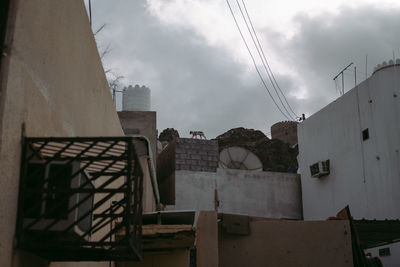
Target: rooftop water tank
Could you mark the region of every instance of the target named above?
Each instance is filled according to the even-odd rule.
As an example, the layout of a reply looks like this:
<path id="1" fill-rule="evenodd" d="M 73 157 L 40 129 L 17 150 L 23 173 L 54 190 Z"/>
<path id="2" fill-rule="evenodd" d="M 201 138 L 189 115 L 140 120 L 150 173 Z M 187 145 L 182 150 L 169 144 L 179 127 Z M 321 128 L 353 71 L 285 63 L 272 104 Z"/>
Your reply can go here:
<path id="1" fill-rule="evenodd" d="M 150 111 L 150 90 L 148 87 L 144 86 L 135 85 L 135 88 L 130 85 L 129 87 L 125 87 L 123 90 L 123 100 L 122 107 L 123 111 Z"/>

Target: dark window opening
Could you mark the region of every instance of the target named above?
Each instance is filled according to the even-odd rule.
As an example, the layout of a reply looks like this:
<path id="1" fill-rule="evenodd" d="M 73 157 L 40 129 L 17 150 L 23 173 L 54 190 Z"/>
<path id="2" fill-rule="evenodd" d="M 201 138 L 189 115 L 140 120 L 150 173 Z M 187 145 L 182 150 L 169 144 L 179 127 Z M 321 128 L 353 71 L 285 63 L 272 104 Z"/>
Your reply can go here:
<path id="1" fill-rule="evenodd" d="M 379 256 L 389 256 L 391 255 L 390 250 L 390 248 L 388 247 L 380 249 L 379 250 Z"/>
<path id="2" fill-rule="evenodd" d="M 72 171 L 72 164 L 54 164 L 50 165 L 48 181 L 48 187 L 50 190 L 50 194 L 47 195 L 46 201 L 45 212 L 45 218 L 60 218 L 67 219 L 68 215 L 68 204 L 69 200 L 67 192 L 59 192 L 59 190 L 66 190 L 70 189 L 70 178 Z"/>
<path id="3" fill-rule="evenodd" d="M 368 128 L 367 128 L 363 130 L 362 133 L 363 140 L 365 140 L 369 139 L 369 132 Z"/>

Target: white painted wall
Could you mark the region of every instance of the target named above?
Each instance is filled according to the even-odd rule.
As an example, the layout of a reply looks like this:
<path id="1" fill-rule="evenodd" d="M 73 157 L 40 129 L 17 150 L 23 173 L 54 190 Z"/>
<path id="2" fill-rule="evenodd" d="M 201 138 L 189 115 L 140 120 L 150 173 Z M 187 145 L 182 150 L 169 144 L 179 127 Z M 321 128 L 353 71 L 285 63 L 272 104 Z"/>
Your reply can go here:
<path id="1" fill-rule="evenodd" d="M 400 262 L 400 242 L 395 242 L 397 243 L 394 243 L 378 247 L 365 250 L 365 254 L 370 253 L 372 257 L 379 257 L 384 267 L 398 267 Z M 379 249 L 383 249 L 381 248 L 389 248 L 390 250 L 390 255 L 388 256 L 379 256 Z"/>
<path id="2" fill-rule="evenodd" d="M 299 149 L 299 165 L 301 172 L 304 218 L 309 220 L 316 219 L 324 219 L 335 214 L 348 204 L 354 218 L 379 219 L 400 219 L 400 210 L 398 206 L 400 202 L 400 91 L 400 65 L 380 70 L 365 81 L 303 122 L 298 127 Z M 319 179 L 311 177 L 309 166 L 318 161 L 330 159 L 331 171 L 330 175 Z M 369 129 L 369 140 L 362 141 L 362 132 L 365 128 Z"/>
<path id="3" fill-rule="evenodd" d="M 300 178 L 297 174 L 285 173 L 252 171 L 225 169 L 217 169 L 217 172 L 175 171 L 175 206 L 167 206 L 167 209 L 174 210 L 215 210 L 215 200 L 219 201 L 217 212 L 242 214 L 254 216 L 273 218 L 280 218 L 301 219 L 302 215 Z"/>
<path id="4" fill-rule="evenodd" d="M 217 174 L 214 172 L 203 172 L 193 171 L 179 170 L 175 172 L 175 205 L 170 208 L 176 210 L 194 210 L 198 211 L 202 210 L 207 211 L 214 210 L 214 198 L 217 178 Z"/>
<path id="5" fill-rule="evenodd" d="M 297 174 L 272 172 L 247 171 L 227 169 L 217 169 L 217 181 L 219 205 L 218 211 L 225 213 L 233 213 L 246 214 L 251 216 L 255 216 L 273 218 L 279 218 L 302 219 L 301 191 L 300 178 Z"/>

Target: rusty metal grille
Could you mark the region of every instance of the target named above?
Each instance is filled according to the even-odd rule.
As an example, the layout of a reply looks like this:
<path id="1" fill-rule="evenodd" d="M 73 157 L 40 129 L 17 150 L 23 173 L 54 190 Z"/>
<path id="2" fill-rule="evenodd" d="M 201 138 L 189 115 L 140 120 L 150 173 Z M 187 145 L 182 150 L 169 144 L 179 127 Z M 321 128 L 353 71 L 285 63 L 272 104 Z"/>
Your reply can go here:
<path id="1" fill-rule="evenodd" d="M 51 261 L 99 261 L 122 260 L 138 260 L 142 258 L 141 243 L 141 229 L 143 177 L 142 172 L 135 150 L 132 137 L 108 137 L 78 138 L 24 138 L 23 142 L 20 179 L 17 230 L 18 247 L 27 250 Z"/>

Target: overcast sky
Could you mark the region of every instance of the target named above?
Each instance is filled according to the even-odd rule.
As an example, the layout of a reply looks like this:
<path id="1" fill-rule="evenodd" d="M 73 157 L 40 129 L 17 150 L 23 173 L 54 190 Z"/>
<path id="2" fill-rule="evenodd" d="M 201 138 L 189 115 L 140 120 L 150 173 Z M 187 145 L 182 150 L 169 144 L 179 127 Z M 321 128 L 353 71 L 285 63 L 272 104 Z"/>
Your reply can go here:
<path id="1" fill-rule="evenodd" d="M 157 127 L 159 132 L 168 127 L 176 128 L 182 136 L 189 136 L 189 130 L 201 130 L 211 139 L 234 127 L 243 127 L 257 129 L 269 134 L 271 124 L 286 119 L 275 106 L 261 82 L 238 32 L 225 0 L 92 0 L 93 31 L 106 24 L 105 28 L 96 36 L 100 51 L 109 45 L 112 50 L 105 56 L 105 67 L 118 75 L 122 75 L 121 86 L 140 84 L 148 86 L 151 90 L 152 110 L 157 111 Z M 344 75 L 346 83 L 345 91 L 354 87 L 354 66 L 357 66 L 357 83 L 365 79 L 366 65 L 366 55 L 368 55 L 367 76 L 371 75 L 374 65 L 393 58 L 400 58 L 400 1 L 337 0 L 333 1 L 293 0 L 245 0 L 246 5 L 268 61 L 278 83 L 295 113 L 311 115 L 338 97 L 339 93 L 333 80 L 334 76 L 350 63 L 355 63 Z M 229 0 L 243 33 L 247 31 L 235 0 Z M 272 94 L 275 95 L 259 59 L 255 58 Z M 248 45 L 253 45 L 249 35 L 245 35 Z M 254 57 L 258 56 L 255 47 L 251 46 Z"/>

